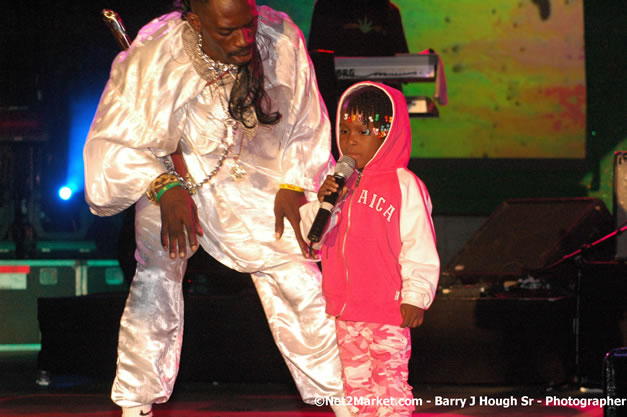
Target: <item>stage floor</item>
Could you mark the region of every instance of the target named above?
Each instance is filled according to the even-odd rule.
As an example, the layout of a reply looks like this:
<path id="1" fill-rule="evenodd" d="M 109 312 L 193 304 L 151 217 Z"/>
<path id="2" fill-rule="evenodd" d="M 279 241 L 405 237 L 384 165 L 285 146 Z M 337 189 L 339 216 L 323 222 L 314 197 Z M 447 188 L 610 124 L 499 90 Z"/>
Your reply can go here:
<path id="1" fill-rule="evenodd" d="M 583 389 L 575 386 L 559 387 L 531 386 L 425 386 L 414 386 L 415 399 L 423 403 L 416 408 L 413 417 L 436 416 L 440 417 L 467 416 L 495 417 L 500 416 L 603 417 L 603 408 L 594 405 L 580 406 L 582 399 L 592 400 L 603 397 L 599 388 Z M 110 381 L 90 379 L 69 375 L 52 375 L 52 385 L 47 388 L 38 387 L 35 383 L 37 372 L 37 352 L 0 352 L 0 416 L 57 417 L 73 416 L 90 417 L 116 417 L 121 414 L 109 398 Z M 334 417 L 329 407 L 316 407 L 303 404 L 293 386 L 277 384 L 246 384 L 184 383 L 177 386 L 169 403 L 154 407 L 154 417 Z M 563 402 L 570 401 L 571 406 L 551 405 L 546 404 L 548 398 L 554 398 Z M 483 405 L 468 406 L 473 397 L 476 402 L 483 401 Z M 447 401 L 457 401 L 456 405 L 446 404 Z"/>

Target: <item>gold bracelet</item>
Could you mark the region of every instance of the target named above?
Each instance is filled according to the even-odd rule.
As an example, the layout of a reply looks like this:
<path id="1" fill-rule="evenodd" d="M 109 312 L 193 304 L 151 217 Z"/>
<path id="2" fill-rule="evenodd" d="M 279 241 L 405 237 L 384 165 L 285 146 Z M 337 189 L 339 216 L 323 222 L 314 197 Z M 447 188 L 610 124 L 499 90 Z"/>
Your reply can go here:
<path id="1" fill-rule="evenodd" d="M 176 183 L 180 185 L 180 181 L 176 176 L 172 174 L 164 173 L 159 176 L 153 180 L 146 194 L 148 199 L 155 205 L 159 205 L 159 191 L 169 184 Z"/>
<path id="2" fill-rule="evenodd" d="M 280 189 L 286 189 L 299 192 L 304 192 L 304 189 L 300 187 L 294 185 L 288 184 L 281 184 L 280 187 Z"/>

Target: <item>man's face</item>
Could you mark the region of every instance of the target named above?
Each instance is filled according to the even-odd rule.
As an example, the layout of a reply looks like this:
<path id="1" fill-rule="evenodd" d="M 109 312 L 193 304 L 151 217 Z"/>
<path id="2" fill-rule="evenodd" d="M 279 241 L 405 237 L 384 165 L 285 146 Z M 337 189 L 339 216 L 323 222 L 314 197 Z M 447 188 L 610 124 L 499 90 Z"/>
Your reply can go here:
<path id="1" fill-rule="evenodd" d="M 255 0 L 209 0 L 205 2 L 201 0 L 193 0 L 191 4 L 192 12 L 188 14 L 188 20 L 194 29 L 201 32 L 203 41 L 203 50 L 210 58 L 228 64 L 243 65 L 251 61 L 257 28 L 257 12 Z"/>

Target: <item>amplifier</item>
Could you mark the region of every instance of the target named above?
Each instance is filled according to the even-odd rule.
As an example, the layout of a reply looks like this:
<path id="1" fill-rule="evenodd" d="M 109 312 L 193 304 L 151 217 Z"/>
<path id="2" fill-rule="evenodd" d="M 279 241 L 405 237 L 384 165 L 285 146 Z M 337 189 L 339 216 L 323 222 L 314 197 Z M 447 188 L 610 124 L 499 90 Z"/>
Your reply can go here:
<path id="1" fill-rule="evenodd" d="M 40 343 L 37 306 L 39 299 L 47 298 L 70 297 L 81 295 L 118 292 L 123 293 L 128 292 L 128 286 L 117 261 L 113 260 L 45 260 L 8 260 L 0 261 L 0 316 L 3 320 L 0 330 L 0 349 L 5 345 L 31 345 Z"/>

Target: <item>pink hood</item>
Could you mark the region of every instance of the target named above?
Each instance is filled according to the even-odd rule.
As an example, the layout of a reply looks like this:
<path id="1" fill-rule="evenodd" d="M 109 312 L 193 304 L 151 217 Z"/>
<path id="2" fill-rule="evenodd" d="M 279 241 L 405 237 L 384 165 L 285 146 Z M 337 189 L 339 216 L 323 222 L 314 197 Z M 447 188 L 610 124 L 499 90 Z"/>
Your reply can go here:
<path id="1" fill-rule="evenodd" d="M 347 89 L 340 98 L 337 109 L 336 130 L 337 146 L 341 157 L 342 155 L 339 140 L 339 126 L 341 118 L 341 113 L 342 105 L 346 96 L 356 90 L 369 86 L 373 86 L 379 88 L 385 92 L 392 102 L 394 115 L 392 125 L 387 137 L 377 152 L 364 169 L 371 171 L 376 171 L 400 168 L 406 168 L 410 159 L 411 149 L 411 131 L 409 117 L 405 97 L 401 92 L 395 89 L 379 83 L 368 81 L 364 81 L 355 84 Z"/>

